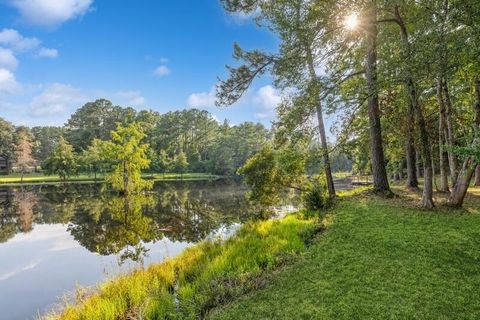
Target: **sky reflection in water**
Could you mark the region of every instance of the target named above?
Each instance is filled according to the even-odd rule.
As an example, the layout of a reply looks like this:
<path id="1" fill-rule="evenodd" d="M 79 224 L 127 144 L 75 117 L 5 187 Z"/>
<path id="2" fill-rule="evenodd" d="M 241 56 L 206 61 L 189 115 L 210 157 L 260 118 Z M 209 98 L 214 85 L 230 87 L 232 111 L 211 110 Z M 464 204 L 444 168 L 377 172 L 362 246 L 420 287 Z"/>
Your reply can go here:
<path id="1" fill-rule="evenodd" d="M 127 198 L 101 192 L 98 186 L 88 185 L 18 188 L 0 188 L 0 320 L 30 319 L 39 312 L 45 312 L 58 302 L 60 297 L 73 290 L 77 284 L 91 286 L 106 278 L 177 255 L 187 246 L 208 236 L 230 233 L 243 221 L 250 218 L 260 210 L 247 204 L 245 197 L 245 189 L 242 185 L 228 181 L 209 182 L 157 183 L 152 194 Z"/>

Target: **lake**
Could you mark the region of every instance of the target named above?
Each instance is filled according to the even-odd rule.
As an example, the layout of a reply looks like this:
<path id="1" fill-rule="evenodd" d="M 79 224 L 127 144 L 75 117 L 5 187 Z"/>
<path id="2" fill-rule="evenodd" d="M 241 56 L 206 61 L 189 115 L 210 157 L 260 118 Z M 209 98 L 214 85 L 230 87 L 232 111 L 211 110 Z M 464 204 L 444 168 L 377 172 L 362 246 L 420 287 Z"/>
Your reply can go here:
<path id="1" fill-rule="evenodd" d="M 87 184 L 74 184 L 63 186 L 0 187 L 0 320 L 31 319 L 56 307 L 62 299 L 69 299 L 77 286 L 93 286 L 99 282 L 136 268 L 147 266 L 178 254 L 188 246 L 208 237 L 227 236 L 235 231 L 241 223 L 260 214 L 261 209 L 248 204 L 245 198 L 246 187 L 239 183 L 227 180 L 211 181 L 157 182 L 153 191 L 145 195 L 132 196 L 125 198 L 103 190 L 101 185 Z M 286 199 L 286 209 L 292 209 L 291 203 Z"/>

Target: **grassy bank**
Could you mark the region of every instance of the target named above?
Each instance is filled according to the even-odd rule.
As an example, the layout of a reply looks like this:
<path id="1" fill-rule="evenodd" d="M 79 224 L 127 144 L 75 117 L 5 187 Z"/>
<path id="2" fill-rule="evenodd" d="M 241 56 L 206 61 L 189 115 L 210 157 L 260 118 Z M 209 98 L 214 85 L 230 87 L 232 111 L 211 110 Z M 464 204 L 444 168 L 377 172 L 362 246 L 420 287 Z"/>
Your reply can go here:
<path id="1" fill-rule="evenodd" d="M 480 311 L 480 207 L 479 203 L 480 189 L 475 189 L 467 200 L 467 210 L 454 212 L 444 210 L 428 211 L 418 210 L 410 200 L 416 195 L 402 193 L 401 198 L 387 201 L 368 197 L 358 197 L 353 200 L 341 201 L 335 209 L 331 223 L 320 241 L 309 247 L 303 259 L 285 269 L 269 283 L 266 288 L 250 294 L 222 309 L 217 309 L 210 318 L 215 320 L 236 319 L 480 319 Z"/>
<path id="2" fill-rule="evenodd" d="M 79 303 L 67 307 L 62 314 L 48 317 L 48 319 L 92 319 L 196 319 L 214 307 L 252 290 L 261 287 L 263 283 L 263 275 L 284 263 L 288 257 L 306 251 L 305 240 L 311 238 L 317 228 L 316 220 L 303 218 L 299 215 L 292 215 L 280 220 L 250 222 L 243 226 L 235 236 L 222 243 L 220 240 L 204 242 L 188 249 L 180 256 L 144 270 L 140 270 L 107 283 L 101 285 L 93 295 L 86 297 L 79 293 Z"/>
<path id="3" fill-rule="evenodd" d="M 168 173 L 164 174 L 160 173 L 146 173 L 142 176 L 147 179 L 153 179 L 157 181 L 168 180 L 200 180 L 217 179 L 219 176 L 203 173 L 184 173 L 186 174 Z M 26 174 L 23 179 L 23 185 L 41 184 L 60 183 L 62 181 L 58 175 L 46 175 L 39 173 L 35 173 L 31 174 Z M 92 183 L 96 181 L 100 182 L 104 180 L 104 176 L 100 175 L 97 176 L 97 180 L 95 180 L 93 175 L 89 175 L 81 174 L 81 175 L 69 177 L 66 182 L 69 183 L 82 182 L 86 183 L 90 182 Z M 15 185 L 21 183 L 21 174 L 9 174 L 11 175 L 0 176 L 0 184 L 5 185 Z"/>
<path id="4" fill-rule="evenodd" d="M 217 319 L 476 319 L 480 318 L 480 206 L 480 189 L 476 188 L 468 195 L 465 211 L 451 211 L 440 209 L 428 211 L 417 209 L 418 194 L 397 189 L 398 198 L 386 200 L 352 191 L 350 196 L 341 198 L 321 222 L 326 230 L 314 238 L 319 225 L 318 219 L 304 218 L 301 214 L 291 215 L 281 220 L 251 222 L 243 226 L 235 236 L 226 241 L 204 242 L 189 249 L 178 257 L 100 285 L 95 294 L 78 294 L 78 304 L 67 306 L 62 314 L 52 316 L 48 319 L 196 319 L 201 318 Z M 442 195 L 435 195 L 440 203 Z"/>

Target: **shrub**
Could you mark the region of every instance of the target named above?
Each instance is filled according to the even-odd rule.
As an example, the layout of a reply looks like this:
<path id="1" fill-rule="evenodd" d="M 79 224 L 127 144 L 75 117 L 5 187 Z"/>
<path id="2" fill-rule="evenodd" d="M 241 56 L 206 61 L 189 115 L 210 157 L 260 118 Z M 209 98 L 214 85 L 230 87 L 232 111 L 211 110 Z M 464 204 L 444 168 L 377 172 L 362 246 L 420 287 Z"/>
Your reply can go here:
<path id="1" fill-rule="evenodd" d="M 312 181 L 308 183 L 305 189 L 302 193 L 302 197 L 303 203 L 307 211 L 319 212 L 321 210 L 326 208 L 329 204 L 329 200 L 326 185 L 325 179 L 322 177 L 315 177 Z"/>

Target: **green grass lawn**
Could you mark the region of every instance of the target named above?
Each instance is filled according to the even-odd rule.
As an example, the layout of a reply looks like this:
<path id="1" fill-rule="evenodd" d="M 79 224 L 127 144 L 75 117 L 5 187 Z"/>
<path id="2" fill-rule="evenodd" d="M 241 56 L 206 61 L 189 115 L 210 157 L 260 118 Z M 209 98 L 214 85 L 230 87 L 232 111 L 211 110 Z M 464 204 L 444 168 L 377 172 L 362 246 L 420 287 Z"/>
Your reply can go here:
<path id="1" fill-rule="evenodd" d="M 147 179 L 162 180 L 182 180 L 196 180 L 215 179 L 219 176 L 203 173 L 186 173 L 182 175 L 175 173 L 168 173 L 164 174 L 160 173 L 146 173 L 142 176 Z M 58 175 L 47 175 L 40 173 L 32 173 L 30 174 L 25 174 L 23 180 L 24 185 L 25 184 L 57 183 L 61 181 Z M 0 184 L 17 184 L 21 183 L 21 174 L 12 174 L 8 175 L 0 176 Z M 94 182 L 94 176 L 92 175 L 81 174 L 81 175 L 69 177 L 66 182 Z M 97 181 L 103 181 L 103 176 L 98 174 Z"/>
<path id="2" fill-rule="evenodd" d="M 382 200 L 366 197 L 359 197 L 341 201 L 331 214 L 327 231 L 308 249 L 302 258 L 282 271 L 262 290 L 254 292 L 214 312 L 209 319 L 411 319 L 480 319 L 480 206 L 478 200 L 480 190 L 476 188 L 467 200 L 468 211 L 452 212 L 444 210 L 430 211 L 417 210 L 406 196 L 393 200 Z"/>

